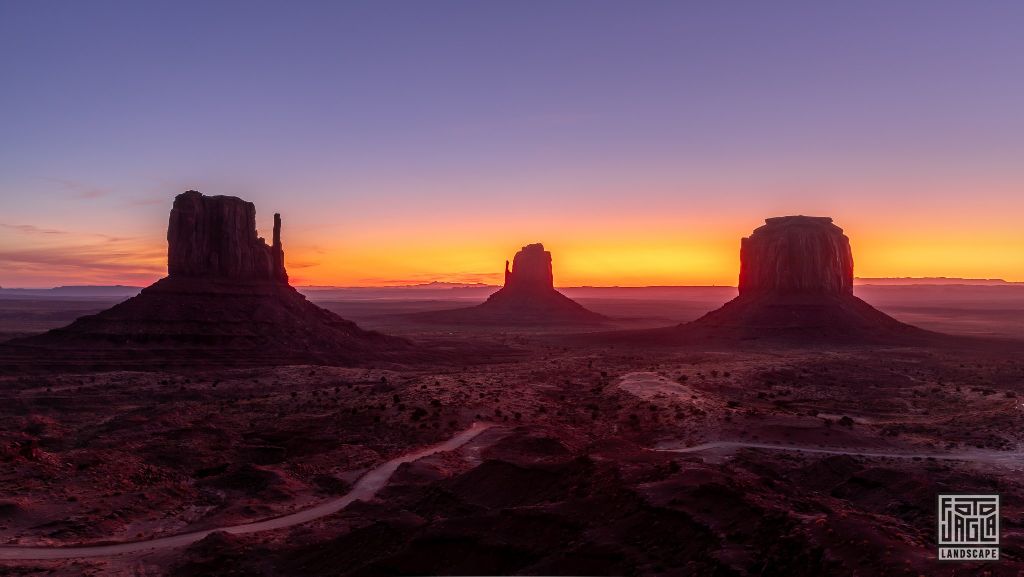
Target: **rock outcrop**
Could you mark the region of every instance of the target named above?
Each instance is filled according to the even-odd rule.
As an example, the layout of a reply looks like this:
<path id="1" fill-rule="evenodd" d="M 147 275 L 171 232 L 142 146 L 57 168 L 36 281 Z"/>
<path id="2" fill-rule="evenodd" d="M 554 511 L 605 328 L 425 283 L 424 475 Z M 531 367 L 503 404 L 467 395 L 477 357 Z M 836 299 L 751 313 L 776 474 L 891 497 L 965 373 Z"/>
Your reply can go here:
<path id="1" fill-rule="evenodd" d="M 524 246 L 513 258 L 511 271 L 508 266 L 510 262 L 506 261 L 504 289 L 510 291 L 544 292 L 554 290 L 551 253 L 545 250 L 541 242 Z"/>
<path id="2" fill-rule="evenodd" d="M 168 225 L 168 276 L 142 290 L 140 294 L 98 314 L 82 317 L 68 326 L 37 336 L 9 342 L 26 352 L 43 352 L 54 358 L 52 351 L 59 348 L 61 361 L 71 363 L 86 359 L 94 366 L 158 366 L 218 364 L 354 364 L 400 356 L 405 361 L 413 347 L 405 340 L 361 329 L 353 323 L 311 303 L 288 283 L 281 240 L 281 218 L 275 214 L 273 240 L 269 247 L 256 233 L 254 204 L 234 197 L 204 195 L 190 190 L 175 198 Z"/>
<path id="3" fill-rule="evenodd" d="M 459 324 L 520 325 L 550 325 L 599 324 L 609 320 L 604 316 L 589 310 L 554 289 L 551 253 L 540 243 L 525 245 L 513 258 L 510 270 L 508 260 L 505 265 L 505 285 L 481 304 L 473 307 L 416 314 L 413 319 L 427 322 Z"/>
<path id="4" fill-rule="evenodd" d="M 279 213 L 274 215 L 273 244 L 269 246 L 257 236 L 254 204 L 232 196 L 205 196 L 196 191 L 188 191 L 175 197 L 170 216 L 167 234 L 168 246 L 168 275 L 172 277 L 219 278 L 269 280 L 288 283 L 281 240 L 281 221 Z"/>
<path id="5" fill-rule="evenodd" d="M 829 217 L 785 216 L 766 219 L 766 224 L 741 241 L 741 265 L 738 297 L 695 321 L 682 326 L 682 334 L 691 339 L 706 340 L 779 340 L 807 344 L 827 342 L 889 342 L 923 337 L 930 333 L 898 321 L 853 295 L 853 259 L 849 239 Z"/>
<path id="6" fill-rule="evenodd" d="M 776 294 L 819 294 L 850 295 L 853 289 L 853 260 L 849 239 L 838 226 L 834 225 L 829 217 L 787 216 L 766 219 L 766 223 L 741 241 L 739 285 L 740 295 Z"/>
<path id="7" fill-rule="evenodd" d="M 740 343 L 783 342 L 789 345 L 816 345 L 830 343 L 900 343 L 929 339 L 937 335 L 898 321 L 853 295 L 853 260 L 849 240 L 828 217 L 786 216 L 766 219 L 766 223 L 741 241 L 741 264 L 738 296 L 721 307 L 692 322 L 670 328 L 621 333 L 611 340 L 650 344 Z"/>

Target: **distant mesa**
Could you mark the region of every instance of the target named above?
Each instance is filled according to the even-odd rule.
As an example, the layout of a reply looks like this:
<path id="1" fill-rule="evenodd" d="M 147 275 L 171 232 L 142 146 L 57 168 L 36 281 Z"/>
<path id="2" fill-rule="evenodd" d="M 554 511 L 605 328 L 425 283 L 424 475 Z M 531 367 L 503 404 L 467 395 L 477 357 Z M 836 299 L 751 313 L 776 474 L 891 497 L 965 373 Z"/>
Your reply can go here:
<path id="1" fill-rule="evenodd" d="M 66 285 L 49 288 L 12 288 L 6 289 L 0 288 L 0 295 L 7 296 L 70 298 L 93 298 L 102 299 L 125 298 L 136 295 L 140 292 L 142 287 L 121 285 Z"/>
<path id="2" fill-rule="evenodd" d="M 599 324 L 608 321 L 607 317 L 591 311 L 554 289 L 551 253 L 540 243 L 525 245 L 514 257 L 511 263 L 505 262 L 505 279 L 503 287 L 492 295 L 482 304 L 472 307 L 415 314 L 412 318 L 426 322 L 460 324 L 515 325 L 564 325 Z"/>
<path id="3" fill-rule="evenodd" d="M 808 344 L 827 342 L 872 343 L 896 342 L 927 337 L 934 334 L 896 320 L 853 295 L 853 259 L 849 239 L 828 217 L 801 216 L 769 218 L 748 237 L 742 239 L 740 253 L 739 296 L 721 307 L 692 322 L 667 329 L 634 332 L 634 336 L 679 342 L 780 341 Z"/>
<path id="4" fill-rule="evenodd" d="M 232 196 L 207 196 L 192 190 L 176 196 L 170 214 L 168 230 L 168 276 L 142 290 L 140 294 L 98 314 L 80 318 L 67 327 L 8 343 L 26 350 L 57 349 L 102 363 L 136 362 L 142 364 L 203 361 L 221 364 L 296 364 L 301 363 L 356 364 L 410 348 L 408 341 L 361 329 L 353 323 L 311 303 L 288 283 L 281 237 L 281 215 L 275 215 L 272 244 L 257 236 L 254 204 Z"/>
<path id="5" fill-rule="evenodd" d="M 1009 281 L 997 278 L 988 279 L 974 278 L 942 277 L 884 277 L 880 278 L 859 277 L 855 279 L 855 285 L 864 286 L 907 286 L 911 287 L 924 286 L 981 286 L 1010 287 L 1014 288 L 1024 286 L 1024 282 Z"/>

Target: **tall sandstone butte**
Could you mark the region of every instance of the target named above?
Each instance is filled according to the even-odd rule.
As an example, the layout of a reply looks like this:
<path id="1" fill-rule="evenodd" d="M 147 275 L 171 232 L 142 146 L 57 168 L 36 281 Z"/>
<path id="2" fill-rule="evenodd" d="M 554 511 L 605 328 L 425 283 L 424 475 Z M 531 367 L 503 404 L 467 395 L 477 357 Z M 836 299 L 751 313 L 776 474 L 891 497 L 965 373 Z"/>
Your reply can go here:
<path id="1" fill-rule="evenodd" d="M 605 322 L 607 318 L 584 307 L 555 289 L 553 279 L 552 256 L 540 242 L 524 246 L 515 255 L 509 269 L 509 261 L 505 262 L 505 284 L 482 304 L 473 307 L 416 314 L 413 318 L 429 322 L 462 324 L 525 325 L 594 324 Z"/>
<path id="2" fill-rule="evenodd" d="M 830 217 L 785 216 L 765 219 L 766 224 L 758 228 L 748 237 L 742 239 L 740 254 L 739 292 L 742 296 L 771 293 L 795 294 L 806 293 L 833 294 L 853 294 L 853 259 L 849 239 Z"/>
<path id="3" fill-rule="evenodd" d="M 853 295 L 853 259 L 849 239 L 828 217 L 801 216 L 770 217 L 748 237 L 742 239 L 740 253 L 739 295 L 721 307 L 692 322 L 665 329 L 638 331 L 621 337 L 636 341 L 675 343 L 784 341 L 789 344 L 816 346 L 825 343 L 864 343 L 903 342 L 937 336 L 932 333 L 901 323 Z"/>
<path id="4" fill-rule="evenodd" d="M 543 292 L 555 290 L 553 281 L 552 258 L 550 251 L 546 251 L 542 243 L 535 243 L 524 246 L 513 258 L 511 271 L 508 266 L 510 262 L 506 261 L 505 279 L 503 290 L 516 292 L 520 291 L 529 292 Z"/>
<path id="5" fill-rule="evenodd" d="M 268 246 L 263 238 L 258 238 L 255 222 L 256 213 L 254 204 L 232 196 L 206 196 L 194 190 L 176 196 L 170 214 L 167 234 L 168 246 L 168 276 L 270 280 L 288 283 L 281 240 L 281 214 L 274 214 L 273 245 Z"/>
<path id="6" fill-rule="evenodd" d="M 75 363 L 76 355 L 95 365 L 105 363 L 112 366 L 165 364 L 290 364 L 295 363 L 356 364 L 369 360 L 390 358 L 396 352 L 406 361 L 411 348 L 409 341 L 360 329 L 357 325 L 313 304 L 288 283 L 281 238 L 281 216 L 275 215 L 272 245 L 257 236 L 254 204 L 232 196 L 205 196 L 193 190 L 176 196 L 168 220 L 168 276 L 143 289 L 139 295 L 97 314 L 79 318 L 69 326 L 12 343 L 28 351 L 61 348 L 63 361 Z"/>

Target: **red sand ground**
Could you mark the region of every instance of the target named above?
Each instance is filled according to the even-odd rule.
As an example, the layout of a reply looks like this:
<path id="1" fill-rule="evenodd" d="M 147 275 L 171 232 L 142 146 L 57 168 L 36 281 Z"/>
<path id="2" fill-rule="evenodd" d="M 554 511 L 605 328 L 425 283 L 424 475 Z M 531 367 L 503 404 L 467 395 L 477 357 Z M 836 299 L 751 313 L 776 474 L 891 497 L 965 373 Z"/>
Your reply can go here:
<path id="1" fill-rule="evenodd" d="M 1024 417 L 1024 342 L 1009 341 L 966 347 L 832 345 L 818 348 L 693 346 L 647 347 L 589 344 L 559 332 L 477 330 L 459 335 L 435 326 L 428 331 L 372 310 L 363 316 L 346 314 L 367 328 L 387 328 L 421 343 L 443 343 L 453 355 L 461 342 L 512 348 L 503 356 L 352 368 L 303 366 L 152 372 L 73 372 L 43 375 L 8 375 L 0 381 L 0 539 L 5 544 L 63 545 L 135 540 L 277 516 L 344 495 L 361 473 L 394 456 L 446 439 L 480 419 L 498 425 L 465 448 L 403 465 L 375 499 L 305 525 L 243 536 L 215 534 L 187 548 L 111 558 L 2 562 L 0 572 L 29 575 L 226 575 L 559 574 L 914 575 L 1017 574 L 1024 569 L 1024 461 L 1011 457 L 1021 446 Z M 996 492 L 1002 495 L 1002 562 L 986 564 L 935 562 L 935 495 L 940 492 Z M 731 447 L 691 453 L 655 451 L 716 441 L 892 454 L 893 458 Z M 368 311 L 366 303 L 341 303 L 338 308 Z M 928 459 L 936 453 L 963 456 L 965 460 Z M 620 326 L 643 326 L 639 314 Z M 989 460 L 993 451 L 1010 458 Z"/>

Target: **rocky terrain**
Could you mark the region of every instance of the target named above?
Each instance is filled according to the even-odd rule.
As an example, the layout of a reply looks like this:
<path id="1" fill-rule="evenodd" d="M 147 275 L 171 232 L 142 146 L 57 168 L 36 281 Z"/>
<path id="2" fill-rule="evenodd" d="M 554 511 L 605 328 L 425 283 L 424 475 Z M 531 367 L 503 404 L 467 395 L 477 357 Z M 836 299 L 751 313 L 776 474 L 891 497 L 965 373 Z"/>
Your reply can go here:
<path id="1" fill-rule="evenodd" d="M 554 288 L 551 253 L 540 243 L 525 245 L 514 257 L 511 270 L 506 260 L 504 285 L 483 303 L 473 307 L 416 314 L 411 319 L 443 324 L 529 325 L 591 325 L 606 322 L 607 318 L 584 307 L 561 293 Z"/>
<path id="2" fill-rule="evenodd" d="M 1017 349 L 958 351 L 873 346 L 733 352 L 695 347 L 570 347 L 534 336 L 519 343 L 528 353 L 522 360 L 390 370 L 302 366 L 153 373 L 111 372 L 2 378 L 0 538 L 8 545 L 64 545 L 130 541 L 264 519 L 314 506 L 346 493 L 363 472 L 396 455 L 451 437 L 478 421 L 496 426 L 462 449 L 404 464 L 377 497 L 301 526 L 247 535 L 216 534 L 185 548 L 105 558 L 0 562 L 13 574 L 231 575 L 524 574 L 951 575 L 988 568 L 1005 575 L 1024 569 L 1024 460 L 1020 457 L 1024 368 Z M 934 560 L 934 502 L 937 491 L 998 491 L 1003 497 L 1003 560 L 997 565 L 941 564 Z M 682 454 L 666 450 L 729 440 L 737 444 Z M 743 444 L 835 450 L 837 454 L 750 448 Z"/>

